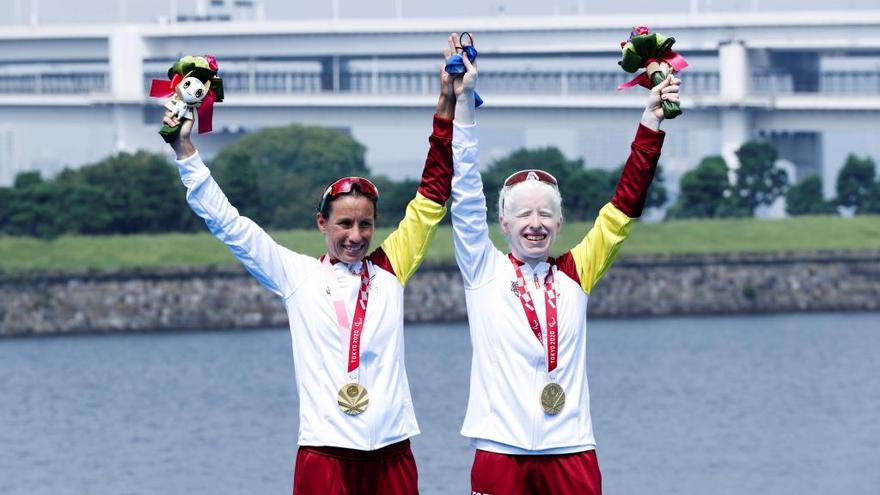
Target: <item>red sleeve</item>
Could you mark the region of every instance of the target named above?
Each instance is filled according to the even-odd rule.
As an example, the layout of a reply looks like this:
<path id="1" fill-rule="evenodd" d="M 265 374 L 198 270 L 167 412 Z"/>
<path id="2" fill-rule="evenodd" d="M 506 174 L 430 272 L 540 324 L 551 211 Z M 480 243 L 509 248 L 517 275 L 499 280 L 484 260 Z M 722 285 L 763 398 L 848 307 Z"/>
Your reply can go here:
<path id="1" fill-rule="evenodd" d="M 569 277 L 574 281 L 580 285 L 581 284 L 574 258 L 570 250 L 556 259 L 555 264 L 556 262 L 557 269 Z"/>
<path id="2" fill-rule="evenodd" d="M 655 131 L 640 124 L 635 138 L 631 146 L 631 151 L 620 177 L 615 194 L 611 201 L 613 205 L 630 218 L 638 218 L 642 213 L 647 197 L 649 187 L 653 179 L 665 135 L 664 131 Z"/>
<path id="3" fill-rule="evenodd" d="M 430 146 L 424 168 L 418 192 L 423 196 L 441 205 L 445 205 L 451 194 L 451 182 L 453 173 L 452 156 L 452 134 L 453 130 L 452 119 L 447 119 L 434 115 L 433 132 L 429 139 Z"/>
<path id="4" fill-rule="evenodd" d="M 371 262 L 376 266 L 387 271 L 392 274 L 396 276 L 396 274 L 390 260 L 382 247 L 379 247 L 371 253 L 368 257 Z"/>

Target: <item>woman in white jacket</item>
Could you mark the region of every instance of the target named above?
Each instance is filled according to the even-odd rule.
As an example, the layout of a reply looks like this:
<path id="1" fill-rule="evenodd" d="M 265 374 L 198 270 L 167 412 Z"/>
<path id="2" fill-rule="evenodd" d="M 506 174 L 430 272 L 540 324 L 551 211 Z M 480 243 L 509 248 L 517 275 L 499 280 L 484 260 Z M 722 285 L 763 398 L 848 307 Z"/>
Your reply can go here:
<path id="1" fill-rule="evenodd" d="M 665 134 L 660 130 L 662 100 L 677 101 L 680 81 L 672 76 L 652 90 L 613 199 L 602 208 L 593 226 L 578 245 L 556 258 L 550 257 L 550 250 L 563 222 L 557 178 L 542 170 L 523 170 L 508 177 L 499 197 L 499 222 L 508 244 L 504 253 L 490 241 L 485 197 L 478 168 L 478 146 L 472 94 L 478 77 L 474 64 L 466 63 L 468 72 L 462 77 L 468 91 L 457 99 L 452 141 L 454 170 L 451 208 L 456 259 L 463 277 L 473 352 L 468 406 L 462 432 L 477 447 L 470 480 L 473 494 L 512 495 L 588 495 L 601 493 L 601 479 L 591 421 L 586 366 L 587 305 L 589 294 L 614 260 L 635 219 L 641 215 Z"/>
<path id="2" fill-rule="evenodd" d="M 417 470 L 408 438 L 419 433 L 404 364 L 403 321 L 403 292 L 406 284 L 423 259 L 436 228 L 446 212 L 445 204 L 450 194 L 452 169 L 451 148 L 452 117 L 455 99 L 452 80 L 443 72 L 428 156 L 424 166 L 421 183 L 400 224 L 375 250 L 371 250 L 379 191 L 367 178 L 344 177 L 329 185 L 322 197 L 316 215 L 317 226 L 325 237 L 327 253 L 318 258 L 296 253 L 276 243 L 266 232 L 231 205 L 190 141 L 192 120 L 183 122 L 179 137 L 172 143 L 181 177 L 187 189 L 187 201 L 212 231 L 260 283 L 279 297 L 288 314 L 300 411 L 299 432 L 293 495 L 338 495 L 361 494 L 412 495 L 418 493 Z M 174 127 L 179 121 L 169 111 L 163 122 Z"/>

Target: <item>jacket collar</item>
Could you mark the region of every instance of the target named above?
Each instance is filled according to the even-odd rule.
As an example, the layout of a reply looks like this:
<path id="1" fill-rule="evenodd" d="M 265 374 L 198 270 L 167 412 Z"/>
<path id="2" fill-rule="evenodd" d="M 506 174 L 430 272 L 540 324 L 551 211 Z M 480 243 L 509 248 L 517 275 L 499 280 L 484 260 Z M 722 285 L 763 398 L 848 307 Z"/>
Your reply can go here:
<path id="1" fill-rule="evenodd" d="M 325 259 L 329 259 L 330 264 L 334 266 L 334 268 L 343 268 L 347 271 L 353 274 L 359 274 L 362 268 L 363 259 L 353 263 L 346 263 L 334 258 L 328 254 L 325 254 L 321 256 L 320 260 L 322 263 Z"/>
<path id="2" fill-rule="evenodd" d="M 510 260 L 520 267 L 524 266 L 528 266 L 528 269 L 534 273 L 543 273 L 547 271 L 555 262 L 555 258 L 551 257 L 548 257 L 547 260 L 540 262 L 533 267 L 532 267 L 525 262 L 519 259 L 511 252 L 507 255 Z"/>

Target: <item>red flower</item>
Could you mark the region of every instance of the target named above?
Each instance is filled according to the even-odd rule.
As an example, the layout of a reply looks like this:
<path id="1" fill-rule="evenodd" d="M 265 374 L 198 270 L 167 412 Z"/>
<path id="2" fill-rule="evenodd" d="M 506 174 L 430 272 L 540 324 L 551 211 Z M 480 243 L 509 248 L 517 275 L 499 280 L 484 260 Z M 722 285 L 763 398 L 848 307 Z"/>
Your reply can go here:
<path id="1" fill-rule="evenodd" d="M 628 42 L 632 41 L 633 37 L 640 36 L 649 34 L 649 30 L 647 26 L 638 26 L 633 28 L 629 35 L 628 39 L 621 42 L 621 48 L 624 48 Z"/>
<path id="2" fill-rule="evenodd" d="M 208 62 L 209 68 L 214 71 L 216 72 L 218 70 L 218 66 L 217 61 L 215 57 L 211 55 L 204 55 L 204 57 Z"/>

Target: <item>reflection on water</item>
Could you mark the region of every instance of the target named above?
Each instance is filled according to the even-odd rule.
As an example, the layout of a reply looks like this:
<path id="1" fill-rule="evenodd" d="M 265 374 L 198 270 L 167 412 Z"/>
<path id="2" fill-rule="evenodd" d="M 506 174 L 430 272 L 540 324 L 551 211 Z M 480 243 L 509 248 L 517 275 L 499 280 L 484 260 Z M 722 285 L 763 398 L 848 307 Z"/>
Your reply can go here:
<path id="1" fill-rule="evenodd" d="M 590 322 L 589 363 L 594 422 L 606 494 L 873 493 L 880 484 L 880 451 L 880 380 L 880 314 L 621 320 L 598 320 Z M 297 421 L 289 338 L 284 330 L 0 340 L 0 493 L 18 495 L 191 493 L 195 494 L 290 493 Z M 407 332 L 407 363 L 422 435 L 413 438 L 423 495 L 467 493 L 472 450 L 458 433 L 466 404 L 471 349 L 465 325 L 411 326 Z"/>

